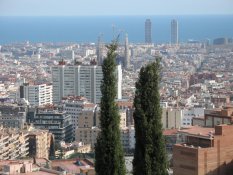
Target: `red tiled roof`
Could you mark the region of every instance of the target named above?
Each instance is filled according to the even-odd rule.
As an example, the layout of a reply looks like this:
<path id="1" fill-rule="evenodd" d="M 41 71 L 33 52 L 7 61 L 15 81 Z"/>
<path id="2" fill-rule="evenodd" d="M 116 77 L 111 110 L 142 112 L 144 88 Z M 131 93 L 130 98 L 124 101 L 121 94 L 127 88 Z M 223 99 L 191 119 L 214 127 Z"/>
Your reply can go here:
<path id="1" fill-rule="evenodd" d="M 178 131 L 178 129 L 167 129 L 163 131 L 163 135 L 167 136 L 170 135 L 175 135 Z"/>

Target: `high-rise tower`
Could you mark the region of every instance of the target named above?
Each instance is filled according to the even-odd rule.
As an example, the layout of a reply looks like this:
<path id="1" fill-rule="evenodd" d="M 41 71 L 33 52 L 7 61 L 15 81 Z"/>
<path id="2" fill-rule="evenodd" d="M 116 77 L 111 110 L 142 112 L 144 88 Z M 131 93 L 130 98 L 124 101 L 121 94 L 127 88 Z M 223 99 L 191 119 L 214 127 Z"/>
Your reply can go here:
<path id="1" fill-rule="evenodd" d="M 178 44 L 178 21 L 174 19 L 171 21 L 171 44 Z"/>
<path id="2" fill-rule="evenodd" d="M 102 33 L 98 38 L 97 49 L 96 47 L 97 61 L 98 65 L 102 65 L 103 59 L 103 48 L 102 37 Z"/>
<path id="3" fill-rule="evenodd" d="M 150 19 L 146 19 L 145 24 L 145 43 L 149 43 L 148 44 L 152 43 L 152 34 L 151 33 L 152 29 L 151 20 Z"/>
<path id="4" fill-rule="evenodd" d="M 125 56 L 124 61 L 124 65 L 125 69 L 128 69 L 130 65 L 130 61 L 129 50 L 128 35 L 129 34 L 126 34 L 125 39 L 125 54 L 124 58 Z"/>
<path id="5" fill-rule="evenodd" d="M 63 97 L 70 96 L 83 96 L 87 98 L 89 102 L 96 103 L 100 103 L 100 100 L 102 96 L 101 91 L 101 84 L 103 77 L 102 66 L 94 65 L 69 65 L 64 62 L 65 61 L 60 61 L 58 65 L 52 67 L 52 71 L 53 93 L 53 103 L 59 103 Z M 116 67 L 117 87 L 117 99 L 121 99 L 122 97 L 121 91 L 122 77 L 122 70 L 121 65 L 117 65 Z"/>

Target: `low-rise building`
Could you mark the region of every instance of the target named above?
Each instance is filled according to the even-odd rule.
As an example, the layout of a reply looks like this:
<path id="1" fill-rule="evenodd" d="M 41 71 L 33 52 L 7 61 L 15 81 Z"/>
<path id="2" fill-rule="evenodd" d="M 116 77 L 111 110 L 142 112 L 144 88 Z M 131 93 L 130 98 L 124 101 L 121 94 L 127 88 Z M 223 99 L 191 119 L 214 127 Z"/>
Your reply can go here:
<path id="1" fill-rule="evenodd" d="M 173 145 L 177 143 L 178 139 L 178 133 L 177 135 L 178 129 L 165 129 L 167 130 L 163 130 L 163 135 L 165 139 L 166 150 L 168 153 L 172 152 L 173 146 Z"/>
<path id="2" fill-rule="evenodd" d="M 176 144 L 173 149 L 173 155 L 174 175 L 209 175 L 207 174 L 216 175 L 231 175 L 233 168 L 233 146 L 232 148 L 233 140 L 233 135 L 232 137 L 233 129 L 233 125 L 216 125 L 215 128 L 215 132 L 203 133 L 198 134 L 188 135 L 185 143 L 181 144 Z"/>
<path id="3" fill-rule="evenodd" d="M 193 125 L 192 124 L 192 119 L 195 117 L 199 117 L 204 116 L 204 108 L 197 108 L 193 107 L 191 108 L 187 108 L 183 110 L 183 114 L 181 126 L 184 127 Z"/>
<path id="4" fill-rule="evenodd" d="M 68 159 L 66 160 L 54 160 L 51 165 L 53 170 L 59 171 L 62 172 L 66 172 L 68 174 L 76 174 L 95 175 L 94 164 L 94 163 L 87 159 Z"/>
<path id="5" fill-rule="evenodd" d="M 233 123 L 233 107 L 231 106 L 226 106 L 221 109 L 207 110 L 205 110 L 205 114 L 204 119 L 206 128 L 207 127 L 214 127 L 215 125 L 224 124 L 229 124 Z"/>
<path id="6" fill-rule="evenodd" d="M 66 175 L 66 173 L 61 171 L 58 171 L 51 169 L 51 162 L 47 159 L 39 159 L 33 158 L 35 159 L 28 159 L 10 160 L 1 160 L 0 163 L 0 174 L 3 175 L 15 174 L 30 175 L 38 175 L 42 174 L 51 175 Z"/>

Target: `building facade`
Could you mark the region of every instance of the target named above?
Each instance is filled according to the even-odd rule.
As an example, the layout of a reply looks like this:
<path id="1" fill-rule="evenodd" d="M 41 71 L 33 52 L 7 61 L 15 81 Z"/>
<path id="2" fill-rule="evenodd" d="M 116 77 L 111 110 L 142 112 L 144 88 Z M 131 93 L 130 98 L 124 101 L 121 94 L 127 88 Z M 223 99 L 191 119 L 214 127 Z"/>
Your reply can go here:
<path id="1" fill-rule="evenodd" d="M 124 68 L 127 69 L 130 67 L 130 60 L 129 49 L 128 34 L 126 34 L 125 39 L 125 45 L 124 60 Z"/>
<path id="2" fill-rule="evenodd" d="M 206 109 L 205 114 L 204 120 L 205 122 L 205 126 L 208 127 L 214 127 L 215 125 L 224 124 L 232 124 L 233 122 L 233 107 L 224 107 L 223 109 L 219 110 L 213 110 L 207 111 Z"/>
<path id="3" fill-rule="evenodd" d="M 35 85 L 31 85 L 28 83 L 24 83 L 24 84 L 20 86 L 20 98 L 24 98 L 25 99 L 29 102 L 31 106 L 39 106 L 48 104 L 52 104 L 53 103 L 52 92 L 52 85 L 43 84 Z"/>
<path id="4" fill-rule="evenodd" d="M 23 129 L 24 125 L 24 124 L 26 121 L 26 117 L 28 110 L 28 105 L 22 102 L 25 101 L 26 100 L 20 100 L 21 102 L 17 102 L 16 104 L 10 103 L 1 103 L 0 106 L 0 125 L 1 125 L 6 128 L 16 128 Z"/>
<path id="5" fill-rule="evenodd" d="M 181 126 L 183 127 L 192 126 L 193 122 L 192 123 L 193 119 L 193 118 L 198 117 L 204 117 L 204 108 L 200 108 L 192 107 L 191 108 L 187 108 L 183 109 L 183 114 Z"/>
<path id="6" fill-rule="evenodd" d="M 83 145 L 89 144 L 91 145 L 91 149 L 93 150 L 95 146 L 97 139 L 98 135 L 100 132 L 101 131 L 99 127 L 81 127 L 83 128 L 79 127 L 81 128 L 77 128 L 76 132 L 76 136 L 75 140 L 78 142 L 81 142 L 85 144 Z"/>
<path id="7" fill-rule="evenodd" d="M 171 21 L 171 44 L 178 44 L 178 21 L 174 19 Z"/>
<path id="8" fill-rule="evenodd" d="M 87 108 L 85 110 L 85 107 L 79 117 L 78 127 L 76 130 L 75 141 L 79 142 L 83 142 L 85 144 L 91 144 L 91 148 L 94 149 L 94 147 L 98 135 L 101 130 L 100 127 L 100 112 L 99 108 L 95 109 L 95 112 Z M 121 133 L 121 139 L 123 146 L 124 150 L 127 151 L 134 148 L 135 138 L 134 139 L 135 132 L 134 128 L 135 127 L 131 126 L 126 127 L 126 110 L 120 110 L 119 113 L 120 117 L 120 121 L 119 126 Z"/>
<path id="9" fill-rule="evenodd" d="M 44 158 L 49 159 L 49 155 L 51 146 L 52 145 L 53 137 L 52 139 L 53 135 L 47 130 L 36 130 L 36 129 L 32 131 L 29 131 L 28 137 L 29 149 L 29 156 L 31 157 L 40 158 Z"/>
<path id="10" fill-rule="evenodd" d="M 135 129 L 133 125 L 129 126 L 128 126 L 120 129 L 121 133 L 121 141 L 123 148 L 125 152 L 132 152 L 133 149 L 134 151 L 135 145 Z"/>
<path id="11" fill-rule="evenodd" d="M 152 43 L 152 27 L 151 20 L 150 19 L 146 19 L 145 24 L 145 43 L 150 44 Z"/>
<path id="12" fill-rule="evenodd" d="M 75 131 L 78 127 L 79 118 L 81 115 L 81 122 L 83 121 L 82 116 L 90 115 L 94 116 L 95 115 L 95 111 L 97 107 L 97 105 L 89 102 L 88 101 L 85 97 L 77 96 L 70 96 L 68 97 L 63 97 L 62 100 L 63 109 L 67 114 L 71 115 L 71 119 L 73 134 L 73 138 L 75 138 Z"/>
<path id="13" fill-rule="evenodd" d="M 180 128 L 181 126 L 182 119 L 183 115 L 183 110 L 178 108 L 163 108 L 162 111 L 162 120 L 163 128 L 165 129 Z"/>
<path id="14" fill-rule="evenodd" d="M 0 137 L 0 159 L 3 160 L 15 160 L 15 159 L 27 157 L 29 154 L 28 135 L 28 133 L 22 132 L 15 129 L 7 128 L 1 128 L 0 131 L 1 132 Z"/>
<path id="15" fill-rule="evenodd" d="M 187 142 L 183 144 L 176 144 L 173 148 L 173 158 L 174 156 L 173 163 L 174 167 L 173 169 L 174 175 L 231 175 L 233 170 L 233 146 L 232 148 L 233 140 L 232 134 L 233 130 L 233 125 L 219 125 L 215 127 L 215 131 L 213 134 L 212 132 L 204 134 L 203 133 L 199 134 L 195 134 L 187 136 Z"/>
<path id="16" fill-rule="evenodd" d="M 72 141 L 72 129 L 71 116 L 66 113 L 66 112 L 58 110 L 53 107 L 42 107 L 37 109 L 34 118 L 33 123 L 35 127 L 36 128 L 40 129 L 44 129 L 48 130 L 54 135 L 55 141 L 57 143 L 61 141 L 70 142 Z"/>
<path id="17" fill-rule="evenodd" d="M 68 96 L 82 96 L 87 98 L 89 102 L 96 103 L 100 103 L 101 96 L 102 96 L 100 87 L 103 78 L 102 67 L 103 66 L 91 65 L 66 65 L 65 61 L 61 61 L 60 60 L 59 65 L 52 67 L 52 71 L 53 93 L 53 102 L 55 103 L 59 103 L 63 97 Z M 117 88 L 117 98 L 120 99 L 122 98 L 121 90 L 122 80 L 122 72 L 121 65 L 116 66 Z"/>
<path id="18" fill-rule="evenodd" d="M 98 65 L 102 65 L 104 57 L 103 51 L 104 47 L 104 45 L 102 41 L 102 35 L 98 36 L 98 41 L 96 49 L 97 61 L 97 63 Z"/>
<path id="19" fill-rule="evenodd" d="M 0 111 L 0 125 L 6 128 L 16 128 L 23 129 L 26 118 L 26 113 L 24 112 L 20 112 L 16 115 L 10 114 L 12 115 L 2 115 Z"/>
<path id="20" fill-rule="evenodd" d="M 91 109 L 87 107 L 83 109 L 82 112 L 79 117 L 78 127 L 76 129 L 75 141 L 84 143 L 84 145 L 89 144 L 90 144 L 92 149 L 94 149 L 94 146 L 96 142 L 97 137 L 100 131 L 100 112 L 99 108 L 96 108 L 93 112 L 93 108 L 91 108 Z"/>

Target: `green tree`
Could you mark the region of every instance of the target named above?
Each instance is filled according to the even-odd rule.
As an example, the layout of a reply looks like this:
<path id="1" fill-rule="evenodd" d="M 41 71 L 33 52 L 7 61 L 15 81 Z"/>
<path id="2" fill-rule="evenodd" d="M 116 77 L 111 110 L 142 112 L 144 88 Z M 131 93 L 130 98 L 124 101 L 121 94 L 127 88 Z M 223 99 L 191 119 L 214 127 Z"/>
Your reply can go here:
<path id="1" fill-rule="evenodd" d="M 121 143 L 120 136 L 120 128 L 119 130 L 120 116 L 116 105 L 115 100 L 117 94 L 116 85 L 116 65 L 115 61 L 116 57 L 117 42 L 113 42 L 113 43 L 107 46 L 108 50 L 106 59 L 104 59 L 102 67 L 103 74 L 103 78 L 101 88 L 102 96 L 100 105 L 101 111 L 100 123 L 101 127 L 101 131 L 98 136 L 96 145 L 95 146 L 95 168 L 97 175 L 124 175 L 126 171 L 125 166 L 124 155 Z"/>
<path id="2" fill-rule="evenodd" d="M 156 58 L 156 62 L 151 63 L 141 68 L 138 81 L 136 83 L 136 89 L 134 103 L 135 110 L 134 114 L 135 128 L 135 141 L 136 139 L 133 166 L 133 175 L 167 175 L 167 159 L 165 149 L 165 143 L 164 138 L 162 132 L 162 128 L 161 117 L 162 111 L 160 105 L 159 83 L 160 79 L 160 58 Z"/>

